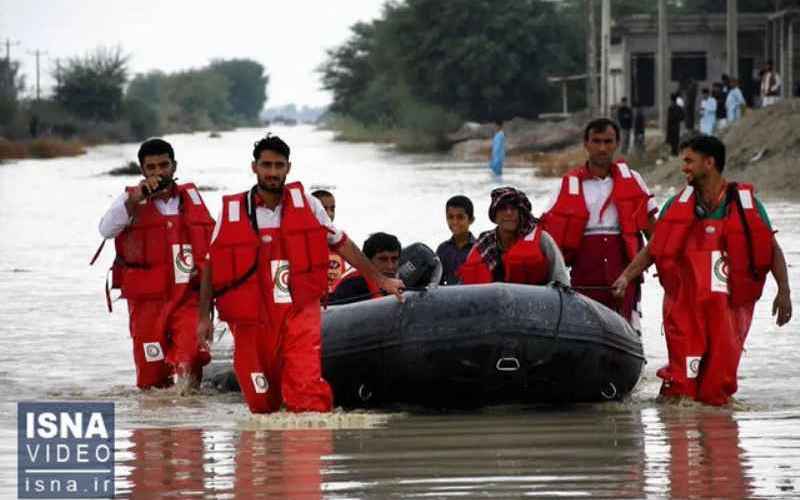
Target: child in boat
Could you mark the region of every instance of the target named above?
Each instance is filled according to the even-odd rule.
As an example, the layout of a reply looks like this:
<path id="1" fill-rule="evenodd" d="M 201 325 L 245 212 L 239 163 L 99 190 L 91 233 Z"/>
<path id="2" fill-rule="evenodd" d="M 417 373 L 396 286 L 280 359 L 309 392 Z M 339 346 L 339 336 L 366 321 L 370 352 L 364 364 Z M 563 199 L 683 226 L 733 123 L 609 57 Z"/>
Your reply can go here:
<path id="1" fill-rule="evenodd" d="M 466 259 L 475 242 L 475 238 L 470 229 L 471 224 L 475 221 L 473 204 L 469 198 L 463 195 L 457 195 L 450 198 L 446 203 L 445 211 L 447 224 L 452 234 L 451 238 L 441 243 L 438 247 L 436 253 L 442 264 L 443 270 L 440 285 L 446 285 L 460 284 L 457 272 Z"/>

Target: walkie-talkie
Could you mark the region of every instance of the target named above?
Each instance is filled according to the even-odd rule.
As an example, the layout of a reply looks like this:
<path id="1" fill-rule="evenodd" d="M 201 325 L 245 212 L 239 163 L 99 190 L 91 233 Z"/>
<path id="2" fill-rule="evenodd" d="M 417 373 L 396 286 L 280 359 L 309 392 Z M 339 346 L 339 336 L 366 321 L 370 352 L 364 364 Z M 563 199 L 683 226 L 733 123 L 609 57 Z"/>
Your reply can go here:
<path id="1" fill-rule="evenodd" d="M 147 185 L 142 186 L 142 191 L 145 196 L 149 198 L 150 197 L 169 187 L 177 178 L 161 177 L 157 186 L 155 190 L 151 190 Z"/>

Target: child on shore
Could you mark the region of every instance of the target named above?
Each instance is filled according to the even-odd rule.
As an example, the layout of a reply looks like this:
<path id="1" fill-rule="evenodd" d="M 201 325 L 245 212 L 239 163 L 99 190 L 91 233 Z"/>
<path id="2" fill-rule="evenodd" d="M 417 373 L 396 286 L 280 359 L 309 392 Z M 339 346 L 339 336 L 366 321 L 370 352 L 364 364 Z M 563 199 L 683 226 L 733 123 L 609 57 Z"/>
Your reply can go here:
<path id="1" fill-rule="evenodd" d="M 443 271 L 440 284 L 445 285 L 459 284 L 460 281 L 456 273 L 466 259 L 475 242 L 475 238 L 470 231 L 470 226 L 474 221 L 474 210 L 472 202 L 467 196 L 458 195 L 450 198 L 446 203 L 446 218 L 447 224 L 452 234 L 451 238 L 441 243 L 436 252 L 443 266 Z"/>

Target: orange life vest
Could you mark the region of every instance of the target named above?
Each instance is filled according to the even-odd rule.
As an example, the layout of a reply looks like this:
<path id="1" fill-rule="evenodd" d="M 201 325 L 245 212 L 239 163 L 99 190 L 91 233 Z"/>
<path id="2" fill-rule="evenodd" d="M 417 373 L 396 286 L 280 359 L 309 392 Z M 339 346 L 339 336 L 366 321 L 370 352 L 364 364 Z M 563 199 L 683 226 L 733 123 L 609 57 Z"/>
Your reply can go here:
<path id="1" fill-rule="evenodd" d="M 686 187 L 677 197 L 657 224 L 648 250 L 655 261 L 660 279 L 667 295 L 675 295 L 680 285 L 682 267 L 688 262 L 694 273 L 697 289 L 703 291 L 722 291 L 729 293 L 731 306 L 751 305 L 761 297 L 767 274 L 772 267 L 774 246 L 773 233 L 759 215 L 753 194 L 753 186 L 748 184 L 732 184 L 729 188 L 733 194 L 728 200 L 726 217 L 720 220 L 698 219 L 695 214 L 696 198 L 692 186 Z M 700 267 L 713 266 L 709 273 L 705 273 Z"/>
<path id="2" fill-rule="evenodd" d="M 526 236 L 517 240 L 502 257 L 505 276 L 503 282 L 524 284 L 539 285 L 546 283 L 549 275 L 550 265 L 547 258 L 541 250 L 541 229 L 537 226 Z M 463 284 L 475 284 L 490 283 L 494 281 L 492 272 L 484 261 L 476 245 L 470 252 L 466 260 L 457 273 L 461 278 Z"/>
<path id="3" fill-rule="evenodd" d="M 195 185 L 189 183 L 175 186 L 180 206 L 179 215 L 161 215 L 151 198 L 136 206 L 133 222 L 115 238 L 116 257 L 112 269 L 112 287 L 121 289 L 121 296 L 128 299 L 155 299 L 166 300 L 183 293 L 188 284 L 197 289 L 199 279 L 195 264 L 205 260 L 214 223 Z M 130 187 L 125 189 L 130 193 L 134 188 Z"/>
<path id="4" fill-rule="evenodd" d="M 564 255 L 567 264 L 572 265 L 576 252 L 580 249 L 586 227 L 590 216 L 583 193 L 583 181 L 592 178 L 587 165 L 573 170 L 563 177 L 561 188 L 554 206 L 542 216 L 540 223 L 556 242 Z M 626 163 L 620 161 L 612 164 L 611 171 L 613 182 L 612 192 L 604 207 L 613 202 L 618 212 L 621 235 L 623 239 L 628 259 L 632 260 L 643 246 L 642 231 L 648 228 L 649 216 L 646 204 L 652 195 L 648 195 L 638 183 Z"/>
<path id="5" fill-rule="evenodd" d="M 251 191 L 223 197 L 223 211 L 218 235 L 210 247 L 210 264 L 212 272 L 212 284 L 220 317 L 224 321 L 245 323 L 270 321 L 277 311 L 293 307 L 300 308 L 321 298 L 327 291 L 327 273 L 329 265 L 328 230 L 318 222 L 308 202 L 301 184 L 297 182 L 285 185 L 281 207 L 281 224 L 279 228 L 258 229 L 255 212 L 255 188 Z"/>

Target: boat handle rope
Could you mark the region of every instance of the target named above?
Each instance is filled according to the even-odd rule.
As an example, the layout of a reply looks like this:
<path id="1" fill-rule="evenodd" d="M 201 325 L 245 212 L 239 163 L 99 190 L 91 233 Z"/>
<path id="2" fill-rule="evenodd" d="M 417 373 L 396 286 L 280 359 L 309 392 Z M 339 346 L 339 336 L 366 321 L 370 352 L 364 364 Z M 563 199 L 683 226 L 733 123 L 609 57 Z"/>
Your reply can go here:
<path id="1" fill-rule="evenodd" d="M 608 385 L 611 390 L 611 394 L 607 394 L 605 390 L 604 389 L 600 391 L 601 395 L 607 399 L 607 400 L 611 400 L 615 398 L 616 397 L 618 392 L 613 382 L 609 382 Z"/>
<path id="2" fill-rule="evenodd" d="M 361 384 L 358 389 L 357 393 L 359 397 L 363 402 L 367 402 L 372 396 L 373 395 L 371 391 L 370 391 L 366 388 L 365 384 Z"/>
<path id="3" fill-rule="evenodd" d="M 331 306 L 348 304 L 357 302 L 373 298 L 372 292 L 335 300 L 329 300 L 324 303 L 323 307 Z M 420 292 L 425 292 L 430 289 L 427 287 L 403 287 L 403 291 Z"/>

